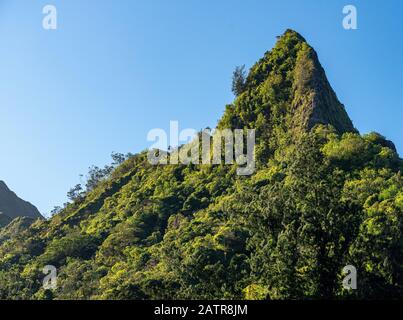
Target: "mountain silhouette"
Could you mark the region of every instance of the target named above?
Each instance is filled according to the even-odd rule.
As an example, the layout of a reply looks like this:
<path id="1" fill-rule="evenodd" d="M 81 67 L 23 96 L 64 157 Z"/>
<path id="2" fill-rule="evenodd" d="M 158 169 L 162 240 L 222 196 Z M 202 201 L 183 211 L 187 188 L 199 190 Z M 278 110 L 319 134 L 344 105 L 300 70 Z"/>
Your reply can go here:
<path id="1" fill-rule="evenodd" d="M 19 198 L 15 193 L 10 190 L 4 182 L 0 180 L 0 214 L 5 215 L 4 220 L 8 218 L 13 219 L 17 217 L 43 218 L 42 217 L 37 208 L 30 203 Z"/>

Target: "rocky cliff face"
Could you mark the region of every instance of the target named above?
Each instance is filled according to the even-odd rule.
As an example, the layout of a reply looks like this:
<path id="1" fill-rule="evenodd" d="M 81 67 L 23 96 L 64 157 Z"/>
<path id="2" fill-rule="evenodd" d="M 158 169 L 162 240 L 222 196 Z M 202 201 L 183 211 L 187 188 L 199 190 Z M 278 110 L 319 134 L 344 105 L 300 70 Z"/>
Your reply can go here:
<path id="1" fill-rule="evenodd" d="M 300 40 L 300 47 L 297 54 L 296 63 L 294 73 L 292 111 L 298 120 L 297 123 L 306 129 L 310 129 L 317 124 L 331 124 L 339 133 L 348 132 L 355 132 L 354 127 L 344 107 L 340 102 L 328 81 L 325 72 L 320 63 L 316 53 L 304 40 Z M 297 36 L 296 32 L 288 31 L 290 35 Z"/>
<path id="2" fill-rule="evenodd" d="M 2 216 L 2 221 L 6 221 L 8 218 L 13 219 L 17 217 L 43 218 L 42 217 L 37 208 L 30 203 L 19 198 L 15 193 L 10 190 L 4 182 L 0 180 L 0 213 Z"/>

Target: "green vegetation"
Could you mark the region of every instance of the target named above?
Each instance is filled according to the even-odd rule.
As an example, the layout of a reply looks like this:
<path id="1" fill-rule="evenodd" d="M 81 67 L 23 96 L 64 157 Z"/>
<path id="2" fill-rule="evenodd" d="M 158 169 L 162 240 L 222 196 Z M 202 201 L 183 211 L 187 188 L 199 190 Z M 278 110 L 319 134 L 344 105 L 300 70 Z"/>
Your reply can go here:
<path id="1" fill-rule="evenodd" d="M 403 292 L 403 161 L 399 158 L 393 143 L 376 133 L 361 136 L 355 129 L 328 82 L 314 51 L 298 33 L 288 30 L 279 40 L 276 46 L 252 67 L 246 78 L 242 80 L 234 104 L 227 106 L 217 128 L 256 128 L 256 147 L 257 169 L 254 175 L 245 177 L 237 176 L 235 166 L 215 165 L 176 165 L 154 166 L 148 162 L 146 152 L 124 157 L 115 154 L 113 164 L 102 169 L 92 167 L 85 188 L 77 186 L 69 192 L 71 202 L 55 210 L 55 215 L 47 221 L 39 220 L 19 228 L 14 222 L 1 230 L 0 237 L 0 299 L 302 299 L 403 298 Z M 42 269 L 47 263 L 58 267 L 58 288 L 53 291 L 42 289 Z M 358 270 L 358 289 L 349 291 L 342 288 L 342 268 L 353 264 Z"/>

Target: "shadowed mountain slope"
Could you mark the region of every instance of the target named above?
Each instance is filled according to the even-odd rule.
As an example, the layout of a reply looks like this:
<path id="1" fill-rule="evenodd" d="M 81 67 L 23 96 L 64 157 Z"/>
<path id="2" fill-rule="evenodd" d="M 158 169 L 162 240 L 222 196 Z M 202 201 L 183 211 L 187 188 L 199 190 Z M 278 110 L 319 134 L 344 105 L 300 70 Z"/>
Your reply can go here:
<path id="1" fill-rule="evenodd" d="M 43 218 L 37 209 L 37 208 L 28 202 L 21 199 L 13 192 L 10 190 L 4 182 L 0 180 L 0 213 L 12 219 L 20 217 Z"/>

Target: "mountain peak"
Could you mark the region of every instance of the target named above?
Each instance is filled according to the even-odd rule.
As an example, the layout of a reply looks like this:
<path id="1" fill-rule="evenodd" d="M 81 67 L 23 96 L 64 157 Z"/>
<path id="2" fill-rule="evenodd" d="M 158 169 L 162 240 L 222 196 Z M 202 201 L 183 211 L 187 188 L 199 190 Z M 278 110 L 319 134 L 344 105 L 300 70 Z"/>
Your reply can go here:
<path id="1" fill-rule="evenodd" d="M 3 190 L 9 190 L 7 186 L 4 181 L 0 180 L 0 191 Z"/>
<path id="2" fill-rule="evenodd" d="M 318 124 L 331 125 L 340 133 L 356 131 L 344 107 L 340 102 L 329 83 L 315 51 L 307 42 L 304 37 L 294 30 L 287 29 L 278 39 L 274 48 L 266 53 L 250 70 L 246 78 L 243 92 L 237 96 L 233 104 L 227 107 L 226 112 L 220 122 L 218 127 L 233 126 L 258 128 L 261 123 L 265 121 L 267 129 L 272 130 L 279 125 L 286 130 L 308 131 Z"/>
<path id="3" fill-rule="evenodd" d="M 43 218 L 39 212 L 37 208 L 30 203 L 19 198 L 15 193 L 10 190 L 4 181 L 0 180 L 0 213 L 12 219 L 19 217 Z"/>
<path id="4" fill-rule="evenodd" d="M 287 39 L 291 38 L 295 38 L 303 42 L 306 42 L 305 38 L 299 33 L 296 31 L 292 29 L 287 29 L 279 38 Z"/>

